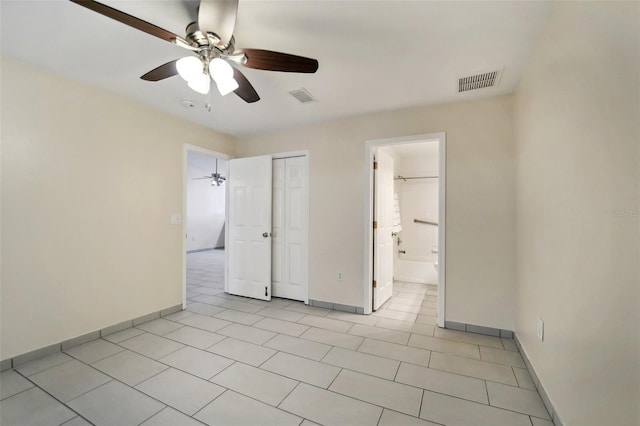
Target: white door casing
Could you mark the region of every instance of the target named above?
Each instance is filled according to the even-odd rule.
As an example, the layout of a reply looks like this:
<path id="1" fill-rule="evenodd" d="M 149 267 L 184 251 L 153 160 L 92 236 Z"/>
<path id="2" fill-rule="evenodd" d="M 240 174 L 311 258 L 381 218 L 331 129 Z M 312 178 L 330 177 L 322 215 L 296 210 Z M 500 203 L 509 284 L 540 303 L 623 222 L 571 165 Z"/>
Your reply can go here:
<path id="1" fill-rule="evenodd" d="M 392 231 L 393 227 L 394 159 L 378 148 L 376 156 L 377 167 L 374 171 L 374 186 L 375 190 L 374 205 L 374 219 L 376 226 L 373 232 L 374 236 L 374 278 L 375 286 L 373 290 L 373 309 L 377 310 L 382 304 L 392 296 L 393 290 L 393 244 Z"/>
<path id="2" fill-rule="evenodd" d="M 265 300 L 271 300 L 271 234 L 272 212 L 272 156 L 261 156 L 248 158 L 234 159 L 229 161 L 228 192 L 228 268 L 227 293 Z"/>
<path id="3" fill-rule="evenodd" d="M 272 227 L 273 231 L 272 246 L 272 286 L 273 296 L 303 301 L 307 301 L 307 231 L 308 203 L 307 166 L 307 157 L 291 157 L 273 160 L 273 212 Z"/>

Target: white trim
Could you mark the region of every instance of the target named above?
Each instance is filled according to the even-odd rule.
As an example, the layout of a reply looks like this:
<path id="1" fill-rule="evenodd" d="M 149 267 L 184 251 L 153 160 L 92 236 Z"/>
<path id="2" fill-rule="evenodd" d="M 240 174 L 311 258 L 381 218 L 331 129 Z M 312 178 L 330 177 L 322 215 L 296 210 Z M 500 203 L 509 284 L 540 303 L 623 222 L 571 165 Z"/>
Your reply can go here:
<path id="1" fill-rule="evenodd" d="M 363 305 L 365 314 L 370 314 L 372 310 L 372 253 L 373 249 L 372 228 L 373 214 L 372 210 L 373 196 L 373 160 L 375 147 L 431 141 L 439 141 L 439 219 L 439 242 L 438 261 L 439 265 L 438 304 L 438 326 L 444 327 L 445 317 L 445 301 L 446 295 L 445 280 L 446 262 L 445 258 L 446 252 L 445 222 L 446 216 L 446 136 L 444 132 L 438 133 L 424 134 L 401 137 L 370 140 L 366 141 L 365 150 L 365 184 L 367 189 L 365 193 L 364 212 L 365 223 L 364 262 Z"/>
<path id="2" fill-rule="evenodd" d="M 202 153 L 222 159 L 228 160 L 232 158 L 230 155 L 189 144 L 183 144 L 183 189 L 182 193 L 183 197 L 182 204 L 182 286 L 182 308 L 186 310 L 186 241 L 187 203 L 187 189 L 188 157 L 188 152 L 191 151 Z M 225 222 L 228 218 L 226 217 L 227 205 L 227 195 L 225 195 Z M 225 249 L 225 289 L 226 287 L 226 267 L 227 262 Z M 226 244 L 226 234 L 225 237 L 225 248 Z M 225 194 L 227 194 L 226 187 L 225 189 Z M 225 227 L 225 235 L 226 233 L 226 225 Z"/>

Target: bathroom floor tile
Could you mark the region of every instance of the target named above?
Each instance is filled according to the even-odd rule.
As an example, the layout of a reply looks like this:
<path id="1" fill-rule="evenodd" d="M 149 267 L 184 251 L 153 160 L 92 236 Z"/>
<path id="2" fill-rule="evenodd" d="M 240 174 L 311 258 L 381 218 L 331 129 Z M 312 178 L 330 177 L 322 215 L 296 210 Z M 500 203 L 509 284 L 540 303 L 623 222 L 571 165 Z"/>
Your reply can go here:
<path id="1" fill-rule="evenodd" d="M 34 386 L 31 382 L 26 379 L 20 374 L 12 369 L 11 370 L 7 370 L 0 373 L 0 399 L 4 399 L 19 393 Z"/>
<path id="2" fill-rule="evenodd" d="M 205 407 L 195 415 L 195 418 L 209 425 L 226 425 L 251 426 L 260 425 L 295 426 L 299 425 L 302 419 L 294 415 L 281 410 L 232 391 L 228 390 Z"/>
<path id="3" fill-rule="evenodd" d="M 340 368 L 320 362 L 280 352 L 279 352 L 264 363 L 260 368 L 289 378 L 307 383 L 323 388 L 327 388 L 340 372 Z"/>
<path id="4" fill-rule="evenodd" d="M 492 362 L 508 365 L 521 368 L 525 368 L 524 362 L 522 358 L 518 352 L 497 349 L 480 346 L 480 355 L 482 360 Z"/>
<path id="5" fill-rule="evenodd" d="M 261 310 L 257 313 L 260 315 L 273 318 L 292 322 L 296 322 L 305 316 L 304 314 L 298 312 L 281 309 L 277 309 L 272 307 L 268 307 Z"/>
<path id="6" fill-rule="evenodd" d="M 444 339 L 456 341 L 500 349 L 504 349 L 501 338 L 483 335 L 480 334 L 439 328 L 435 328 L 435 336 Z"/>
<path id="7" fill-rule="evenodd" d="M 190 347 L 185 347 L 159 359 L 160 362 L 207 380 L 234 363 L 234 361 L 206 351 Z"/>
<path id="8" fill-rule="evenodd" d="M 409 346 L 421 348 L 439 352 L 458 355 L 466 357 L 480 359 L 479 349 L 477 345 L 449 340 L 433 337 L 413 334 L 409 340 L 408 344 Z"/>
<path id="9" fill-rule="evenodd" d="M 223 356 L 230 359 L 240 361 L 253 366 L 258 366 L 271 357 L 276 353 L 276 351 L 268 348 L 239 340 L 231 338 L 225 338 L 224 340 L 208 348 L 207 351 Z"/>
<path id="10" fill-rule="evenodd" d="M 399 331 L 391 330 L 383 328 L 359 324 L 355 324 L 348 332 L 350 334 L 357 335 L 363 337 L 404 345 L 406 345 L 410 337 L 410 333 Z"/>
<path id="11" fill-rule="evenodd" d="M 434 423 L 414 417 L 410 416 L 387 409 L 384 409 L 378 425 L 379 426 L 440 426 Z"/>
<path id="12" fill-rule="evenodd" d="M 123 341 L 136 336 L 144 333 L 143 330 L 136 328 L 132 327 L 101 337 L 105 340 L 109 341 L 113 343 L 119 343 Z"/>
<path id="13" fill-rule="evenodd" d="M 158 359 L 185 346 L 170 339 L 168 339 L 149 333 L 145 333 L 118 343 L 122 346 L 133 351 L 154 359 Z"/>
<path id="14" fill-rule="evenodd" d="M 282 334 L 291 335 L 289 336 L 297 337 L 310 328 L 308 326 L 273 318 L 265 318 L 255 323 L 254 326 L 255 327 L 271 331 Z"/>
<path id="15" fill-rule="evenodd" d="M 214 317 L 229 321 L 246 325 L 252 325 L 265 317 L 262 316 L 231 309 L 228 309 L 218 313 L 214 315 Z"/>
<path id="16" fill-rule="evenodd" d="M 312 315 L 308 315 L 299 320 L 298 323 L 301 324 L 338 332 L 343 333 L 347 332 L 355 323 L 330 318 L 326 317 L 320 317 Z"/>
<path id="17" fill-rule="evenodd" d="M 122 347 L 102 339 L 97 339 L 92 341 L 70 348 L 65 351 L 67 354 L 88 364 L 98 361 L 124 350 Z"/>
<path id="18" fill-rule="evenodd" d="M 347 312 L 332 310 L 326 316 L 327 318 L 355 323 L 372 326 L 376 323 L 379 319 L 370 315 L 366 315 L 358 314 Z"/>
<path id="19" fill-rule="evenodd" d="M 232 390 L 244 395 L 258 400 L 273 406 L 277 406 L 291 391 L 298 383 L 297 381 L 260 369 L 240 363 L 236 363 L 211 379 L 211 381 Z"/>
<path id="20" fill-rule="evenodd" d="M 189 326 L 184 326 L 180 328 L 164 335 L 163 337 L 179 342 L 183 344 L 195 347 L 199 349 L 205 349 L 218 342 L 224 339 L 226 337 L 204 330 Z"/>
<path id="21" fill-rule="evenodd" d="M 436 369 L 496 382 L 510 385 L 517 386 L 517 383 L 511 367 L 493 363 L 461 357 L 453 355 L 432 352 L 429 367 Z"/>
<path id="22" fill-rule="evenodd" d="M 531 426 L 528 415 L 526 415 L 493 407 L 428 391 L 425 390 L 420 415 L 421 418 L 445 425 L 450 426 L 466 426 L 470 425 L 479 426 L 494 426 L 498 425 L 521 426 Z"/>
<path id="23" fill-rule="evenodd" d="M 222 393 L 224 389 L 210 382 L 172 368 L 169 368 L 161 373 L 143 382 L 136 386 L 137 389 L 158 400 L 188 415 L 192 415 L 198 411 Z"/>
<path id="24" fill-rule="evenodd" d="M 166 365 L 131 351 L 127 350 L 124 351 L 94 363 L 93 367 L 121 381 L 130 386 L 134 386 L 143 381 L 167 369 Z"/>
<path id="25" fill-rule="evenodd" d="M 256 344 L 260 345 L 273 338 L 277 334 L 270 331 L 263 330 L 256 328 L 234 323 L 218 331 L 218 334 Z"/>
<path id="26" fill-rule="evenodd" d="M 325 344 L 289 336 L 279 334 L 264 344 L 264 346 L 288 353 L 315 360 L 321 360 L 328 352 L 331 348 L 331 346 Z"/>
<path id="27" fill-rule="evenodd" d="M 334 347 L 329 352 L 322 360 L 322 362 L 359 372 L 391 380 L 394 378 L 400 363 L 399 361 L 359 352 Z"/>
<path id="28" fill-rule="evenodd" d="M 414 322 L 396 320 L 392 319 L 379 318 L 374 326 L 378 327 L 395 330 L 413 333 L 413 334 L 417 334 L 429 336 L 433 336 L 434 332 L 434 327 L 430 325 L 422 324 L 418 324 Z"/>
<path id="29" fill-rule="evenodd" d="M 110 382 L 76 398 L 68 403 L 71 408 L 96 425 L 137 425 L 164 408 L 163 404 L 117 381 Z"/>
<path id="30" fill-rule="evenodd" d="M 107 382 L 111 380 L 111 378 L 97 370 L 77 360 L 72 360 L 43 371 L 29 377 L 35 384 L 46 391 L 54 397 L 62 402 L 66 402 Z"/>
<path id="31" fill-rule="evenodd" d="M 418 389 L 414 387 L 356 372 L 343 369 L 329 388 L 329 390 L 367 402 L 417 417 L 419 414 L 422 396 L 422 390 Z"/>
<path id="32" fill-rule="evenodd" d="M 170 332 L 183 327 L 183 325 L 176 322 L 167 320 L 167 319 L 160 318 L 154 320 L 143 323 L 135 327 L 151 333 L 159 335 L 163 335 Z"/>
<path id="33" fill-rule="evenodd" d="M 141 424 L 140 426 L 202 426 L 202 424 L 196 420 L 170 407 L 167 407 L 162 410 Z"/>
<path id="34" fill-rule="evenodd" d="M 396 382 L 402 383 L 444 394 L 485 404 L 488 404 L 487 394 L 484 381 L 479 379 L 468 377 L 433 369 L 427 368 L 405 363 L 402 363 L 395 378 Z"/>
<path id="35" fill-rule="evenodd" d="M 14 368 L 23 375 L 27 377 L 38 373 L 47 369 L 61 364 L 73 360 L 73 358 L 62 352 L 58 352 L 24 364 L 23 364 Z"/>
<path id="36" fill-rule="evenodd" d="M 490 405 L 511 410 L 549 420 L 551 420 L 541 398 L 536 391 L 518 388 L 497 383 L 487 382 L 487 388 Z"/>
<path id="37" fill-rule="evenodd" d="M 366 339 L 358 349 L 358 351 L 387 358 L 419 365 L 428 366 L 431 351 L 422 349 L 371 339 Z"/>
<path id="38" fill-rule="evenodd" d="M 357 349 L 364 340 L 362 337 L 349 335 L 319 328 L 312 327 L 301 335 L 300 338 L 330 345 L 353 350 Z"/>
<path id="39" fill-rule="evenodd" d="M 42 426 L 57 425 L 73 418 L 77 415 L 71 410 L 40 389 L 34 387 L 0 401 L 0 424 L 7 426 Z"/>
<path id="40" fill-rule="evenodd" d="M 527 369 L 520 368 L 514 367 L 512 369 L 516 377 L 519 387 L 531 390 L 536 390 L 535 385 Z"/>
<path id="41" fill-rule="evenodd" d="M 211 332 L 215 332 L 231 324 L 231 322 L 211 317 L 198 314 L 193 315 L 179 320 L 180 323 Z"/>

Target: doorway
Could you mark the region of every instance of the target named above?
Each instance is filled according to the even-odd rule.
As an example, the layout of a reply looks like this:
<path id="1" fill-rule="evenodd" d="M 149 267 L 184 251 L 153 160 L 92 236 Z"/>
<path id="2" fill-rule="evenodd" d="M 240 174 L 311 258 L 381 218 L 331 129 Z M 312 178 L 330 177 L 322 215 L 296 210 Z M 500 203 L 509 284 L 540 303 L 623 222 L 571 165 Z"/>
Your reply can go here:
<path id="1" fill-rule="evenodd" d="M 443 327 L 445 315 L 445 199 L 446 179 L 445 166 L 446 150 L 444 133 L 366 141 L 366 150 L 368 193 L 365 211 L 366 224 L 365 259 L 364 305 L 366 314 L 382 308 L 379 314 L 398 319 L 402 317 Z M 391 291 L 388 284 L 390 280 L 394 286 Z"/>
<path id="2" fill-rule="evenodd" d="M 183 230 L 184 234 L 183 247 L 183 307 L 186 308 L 186 300 L 223 292 L 224 282 L 225 256 L 226 200 L 226 179 L 228 175 L 228 155 L 185 144 L 184 149 L 183 178 Z"/>

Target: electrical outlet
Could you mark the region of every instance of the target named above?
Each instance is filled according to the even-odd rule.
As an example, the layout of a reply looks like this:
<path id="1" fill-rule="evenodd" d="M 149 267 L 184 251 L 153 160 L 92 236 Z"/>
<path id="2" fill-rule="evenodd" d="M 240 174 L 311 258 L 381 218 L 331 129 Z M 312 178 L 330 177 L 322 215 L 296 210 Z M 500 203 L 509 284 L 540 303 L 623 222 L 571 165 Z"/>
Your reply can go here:
<path id="1" fill-rule="evenodd" d="M 337 274 L 337 281 L 343 281 L 343 275 L 341 271 L 338 271 Z"/>
<path id="2" fill-rule="evenodd" d="M 542 319 L 540 318 L 538 318 L 537 325 L 537 336 L 541 342 L 542 341 L 544 340 L 544 323 Z"/>

